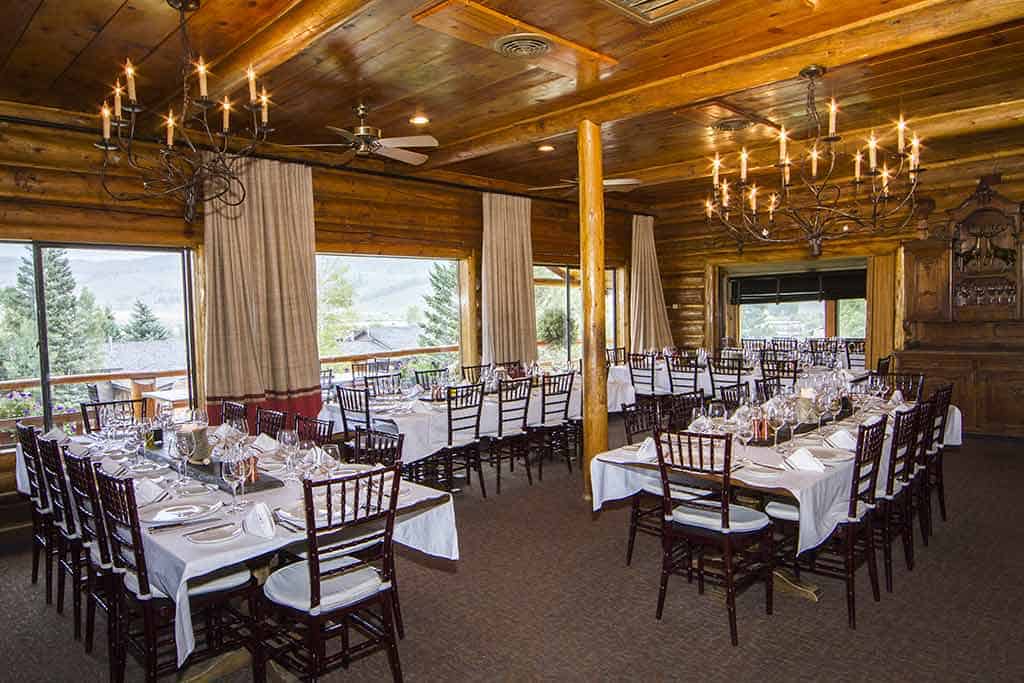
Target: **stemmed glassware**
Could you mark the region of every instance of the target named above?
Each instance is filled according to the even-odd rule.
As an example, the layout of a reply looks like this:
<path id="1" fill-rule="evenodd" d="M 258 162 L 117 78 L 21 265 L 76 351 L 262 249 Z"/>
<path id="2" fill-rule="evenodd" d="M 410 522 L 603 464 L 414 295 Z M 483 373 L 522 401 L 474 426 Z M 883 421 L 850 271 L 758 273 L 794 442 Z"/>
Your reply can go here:
<path id="1" fill-rule="evenodd" d="M 778 449 L 778 439 L 779 431 L 785 423 L 784 416 L 784 407 L 779 401 L 768 406 L 767 410 L 768 426 L 772 429 L 774 439 L 773 448 Z"/>
<path id="2" fill-rule="evenodd" d="M 175 448 L 178 458 L 178 479 L 174 486 L 178 490 L 183 489 L 188 485 L 185 474 L 188 462 L 195 453 L 197 446 L 196 438 L 193 432 L 180 430 L 176 433 L 175 440 Z"/>
<path id="3" fill-rule="evenodd" d="M 737 428 L 734 436 L 740 441 L 743 446 L 743 452 L 745 458 L 748 455 L 749 449 L 749 444 L 754 435 L 752 421 L 748 418 L 737 420 Z"/>
<path id="4" fill-rule="evenodd" d="M 297 453 L 299 440 L 297 433 L 293 430 L 284 429 L 280 431 L 278 435 L 278 441 L 281 446 L 281 450 L 285 458 L 285 481 L 296 481 L 298 477 L 295 470 L 295 458 Z"/>
<path id="5" fill-rule="evenodd" d="M 249 472 L 249 461 L 245 454 L 243 447 L 239 444 L 235 444 L 226 450 L 221 462 L 221 475 L 224 481 L 231 487 L 232 497 L 232 504 L 228 511 L 239 512 L 245 509 L 244 492 L 244 482 Z M 238 495 L 239 486 L 243 486 L 243 500 L 239 500 Z"/>

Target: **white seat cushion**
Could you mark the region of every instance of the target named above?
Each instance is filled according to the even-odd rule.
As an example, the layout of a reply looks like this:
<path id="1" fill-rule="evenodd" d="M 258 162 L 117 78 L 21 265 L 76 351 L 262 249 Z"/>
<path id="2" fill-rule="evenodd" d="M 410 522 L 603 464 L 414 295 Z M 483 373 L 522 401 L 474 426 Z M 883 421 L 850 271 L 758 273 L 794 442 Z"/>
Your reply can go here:
<path id="1" fill-rule="evenodd" d="M 709 496 L 712 492 L 707 490 L 674 483 L 670 483 L 670 488 L 672 499 L 679 501 L 695 500 Z M 644 492 L 660 497 L 664 494 L 661 484 L 651 483 L 647 483 L 643 487 Z"/>
<path id="2" fill-rule="evenodd" d="M 848 522 L 857 522 L 863 519 L 868 512 L 874 509 L 874 505 L 868 505 L 862 501 L 858 501 L 856 511 L 856 515 L 853 517 L 848 516 L 845 521 Z"/>
<path id="3" fill-rule="evenodd" d="M 208 580 L 201 580 L 194 584 L 189 585 L 189 596 L 200 596 L 240 587 L 250 580 L 251 572 L 247 568 Z M 127 590 L 135 594 L 139 599 L 144 600 L 152 598 L 167 598 L 168 596 L 150 583 L 150 594 L 143 594 L 139 593 L 138 576 L 133 572 L 124 572 L 124 584 Z"/>
<path id="4" fill-rule="evenodd" d="M 729 505 L 729 529 L 723 529 L 721 525 L 721 507 L 709 505 L 704 507 L 679 506 L 673 510 L 673 521 L 682 525 L 699 527 L 726 533 L 738 533 L 754 531 L 764 528 L 770 524 L 770 518 L 762 512 L 744 506 L 734 505 Z"/>
<path id="5" fill-rule="evenodd" d="M 768 503 L 765 507 L 765 511 L 769 517 L 782 520 L 795 522 L 799 522 L 799 508 L 794 505 L 774 501 Z"/>
<path id="6" fill-rule="evenodd" d="M 898 495 L 902 492 L 905 487 L 905 482 L 901 481 L 897 481 L 893 487 L 893 493 L 890 495 L 884 492 L 876 493 L 876 498 L 888 500 L 892 500 Z"/>
<path id="7" fill-rule="evenodd" d="M 368 566 L 349 572 L 331 576 L 321 582 L 321 604 L 315 609 L 310 608 L 309 568 L 307 561 L 300 561 L 279 569 L 269 576 L 264 586 L 264 592 L 267 598 L 276 603 L 301 611 L 317 614 L 360 601 L 380 591 L 385 585 L 376 569 Z M 359 560 L 349 556 L 344 556 L 321 563 L 321 574 L 338 568 L 359 564 Z"/>

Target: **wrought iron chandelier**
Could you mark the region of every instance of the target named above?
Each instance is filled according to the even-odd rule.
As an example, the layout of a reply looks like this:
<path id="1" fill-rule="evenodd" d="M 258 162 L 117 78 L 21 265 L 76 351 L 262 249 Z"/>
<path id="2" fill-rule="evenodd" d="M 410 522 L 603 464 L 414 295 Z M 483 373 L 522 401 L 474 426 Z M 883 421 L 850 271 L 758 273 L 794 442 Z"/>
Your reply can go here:
<path id="1" fill-rule="evenodd" d="M 896 231 L 906 226 L 918 212 L 917 190 L 922 172 L 920 138 L 909 133 L 902 114 L 896 126 L 896 150 L 886 152 L 873 130 L 862 149 L 859 145 L 852 156 L 852 169 L 838 163 L 845 154 L 838 148 L 841 141 L 837 127 L 838 107 L 834 97 L 828 104 L 828 127 L 823 127 L 816 100 L 816 82 L 826 71 L 825 66 L 811 65 L 799 71 L 807 85 L 806 114 L 810 137 L 795 158 L 790 156 L 789 137 L 784 126 L 779 130 L 778 190 L 769 192 L 748 180 L 750 156 L 744 147 L 739 154 L 739 177 L 731 183 L 718 153 L 712 162 L 712 190 L 704 206 L 706 222 L 720 224 L 736 242 L 741 252 L 745 243 L 776 244 L 806 242 L 813 256 L 821 255 L 823 242 L 856 234 Z M 849 171 L 853 174 L 847 179 L 839 177 Z"/>
<path id="2" fill-rule="evenodd" d="M 246 74 L 250 101 L 243 105 L 235 106 L 227 95 L 220 102 L 209 99 L 207 82 L 210 70 L 192 48 L 187 25 L 187 14 L 199 9 L 201 0 L 167 0 L 168 5 L 179 13 L 179 30 L 182 42 L 181 101 L 177 113 L 172 105 L 163 121 L 164 136 L 157 152 L 139 150 L 138 118 L 145 109 L 137 95 L 135 66 L 127 59 L 123 68 L 124 88 L 119 77 L 112 92 L 113 107 L 105 100 L 100 111 L 102 139 L 94 145 L 104 151 L 101 175 L 102 186 L 109 196 L 118 201 L 137 201 L 149 198 L 174 197 L 182 204 L 185 220 L 190 223 L 196 220 L 199 206 L 204 202 L 217 201 L 228 206 L 239 206 L 245 199 L 246 189 L 239 177 L 240 165 L 273 130 L 269 126 L 269 97 L 265 88 L 258 90 L 255 70 L 250 66 Z M 123 163 L 139 173 L 142 187 L 140 192 L 123 192 L 112 190 L 110 172 Z M 231 118 L 236 108 L 243 111 L 241 125 Z M 198 97 L 192 94 L 194 85 L 198 90 Z"/>

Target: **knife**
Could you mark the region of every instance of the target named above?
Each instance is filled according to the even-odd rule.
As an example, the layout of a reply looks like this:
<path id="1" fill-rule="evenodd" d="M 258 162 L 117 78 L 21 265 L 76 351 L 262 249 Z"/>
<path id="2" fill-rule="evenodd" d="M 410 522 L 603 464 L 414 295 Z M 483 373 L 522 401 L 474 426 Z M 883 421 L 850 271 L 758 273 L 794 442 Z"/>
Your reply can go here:
<path id="1" fill-rule="evenodd" d="M 150 527 L 148 532 L 152 535 L 159 534 L 164 532 L 198 525 L 210 522 L 212 520 L 208 518 L 202 518 L 204 519 L 178 522 Z"/>
<path id="2" fill-rule="evenodd" d="M 211 531 L 231 526 L 235 526 L 236 522 L 227 522 L 224 523 L 208 527 L 191 531 L 183 535 L 185 537 L 189 537 L 197 534 Z"/>

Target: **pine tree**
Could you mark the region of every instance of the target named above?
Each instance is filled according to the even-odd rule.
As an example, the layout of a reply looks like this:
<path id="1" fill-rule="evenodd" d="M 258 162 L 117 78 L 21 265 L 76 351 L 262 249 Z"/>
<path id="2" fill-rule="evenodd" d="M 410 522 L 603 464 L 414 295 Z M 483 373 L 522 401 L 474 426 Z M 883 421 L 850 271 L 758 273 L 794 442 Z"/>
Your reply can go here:
<path id="1" fill-rule="evenodd" d="M 163 340 L 169 338 L 169 332 L 145 303 L 140 300 L 136 300 L 133 306 L 130 322 L 122 329 L 123 338 L 128 341 L 154 341 Z"/>
<path id="2" fill-rule="evenodd" d="M 452 262 L 434 262 L 429 276 L 431 293 L 424 296 L 426 308 L 424 314 L 425 320 L 419 342 L 423 346 L 437 346 L 458 344 L 459 334 L 458 284 L 457 265 Z"/>
<path id="3" fill-rule="evenodd" d="M 340 350 L 342 341 L 355 326 L 356 316 L 354 307 L 355 289 L 348 277 L 348 266 L 335 260 L 317 257 L 317 272 L 318 276 L 317 291 L 318 350 L 321 356 L 336 355 Z"/>

